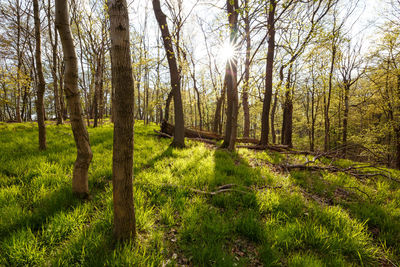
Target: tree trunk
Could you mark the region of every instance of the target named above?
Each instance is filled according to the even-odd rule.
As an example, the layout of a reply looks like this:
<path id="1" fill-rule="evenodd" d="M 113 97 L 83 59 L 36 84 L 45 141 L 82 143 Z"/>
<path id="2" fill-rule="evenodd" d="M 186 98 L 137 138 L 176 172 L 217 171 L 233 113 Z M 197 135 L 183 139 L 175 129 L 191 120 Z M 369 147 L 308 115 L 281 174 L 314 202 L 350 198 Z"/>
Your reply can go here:
<path id="1" fill-rule="evenodd" d="M 16 104 L 16 121 L 21 123 L 20 101 L 21 90 L 20 73 L 22 65 L 22 61 L 21 44 L 21 13 L 20 0 L 16 0 L 17 30 L 17 45 L 16 49 L 17 55 L 17 62 L 18 60 L 17 67 L 17 83 Z"/>
<path id="2" fill-rule="evenodd" d="M 171 145 L 175 147 L 185 147 L 184 136 L 184 121 L 183 108 L 180 89 L 181 83 L 181 78 L 180 74 L 178 70 L 177 63 L 172 43 L 172 39 L 169 31 L 166 19 L 166 15 L 162 12 L 159 0 L 152 0 L 155 15 L 161 32 L 165 50 L 167 57 L 170 73 L 170 77 L 172 89 L 174 100 L 174 110 L 175 124 L 174 137 L 173 141 Z"/>
<path id="3" fill-rule="evenodd" d="M 269 10 L 268 21 L 268 30 L 269 34 L 268 45 L 267 59 L 266 68 L 265 91 L 264 96 L 262 116 L 262 123 L 261 134 L 260 145 L 266 146 L 268 144 L 269 124 L 269 115 L 272 95 L 273 77 L 274 52 L 275 48 L 275 17 L 276 1 L 272 0 L 270 4 Z"/>
<path id="4" fill-rule="evenodd" d="M 115 107 L 114 130 L 113 155 L 113 192 L 114 214 L 114 233 L 117 240 L 127 240 L 135 237 L 135 216 L 133 198 L 133 152 L 134 138 L 133 134 L 134 120 L 134 89 L 129 41 L 129 21 L 126 0 L 112 0 L 108 2 L 110 22 L 111 51 L 112 63 L 112 76 L 115 86 L 115 94 L 114 99 Z"/>
<path id="5" fill-rule="evenodd" d="M 226 127 L 224 141 L 222 147 L 228 148 L 228 150 L 233 151 L 235 146 L 237 131 L 238 102 L 237 85 L 237 56 L 233 54 L 233 58 L 228 60 L 226 64 L 226 72 L 225 76 L 226 78 L 227 98 Z M 237 0 L 231 1 L 227 0 L 227 11 L 229 24 L 230 36 L 230 44 L 232 47 L 236 47 L 237 35 L 238 10 L 239 8 Z"/>
<path id="6" fill-rule="evenodd" d="M 52 65 L 51 72 L 53 80 L 54 102 L 55 111 L 56 119 L 56 124 L 59 125 L 63 123 L 63 120 L 60 106 L 60 99 L 58 87 L 57 66 L 57 56 L 58 36 L 56 30 L 55 24 L 53 25 L 54 27 L 54 41 L 53 39 L 53 35 L 51 19 L 51 2 L 52 1 L 48 0 L 48 8 L 47 13 L 49 32 L 49 37 L 52 50 Z"/>
<path id="7" fill-rule="evenodd" d="M 343 152 L 345 157 L 346 155 L 347 133 L 348 123 L 349 105 L 349 95 L 350 87 L 345 80 L 345 89 L 344 93 L 345 93 L 344 97 L 344 101 L 343 128 L 343 133 L 342 140 L 344 147 Z"/>
<path id="8" fill-rule="evenodd" d="M 395 129 L 396 141 L 396 151 L 395 164 L 396 168 L 400 170 L 400 126 L 399 126 Z"/>
<path id="9" fill-rule="evenodd" d="M 250 127 L 250 117 L 248 97 L 249 86 L 250 72 L 250 57 L 251 47 L 250 26 L 249 9 L 248 0 L 246 0 L 245 3 L 245 14 L 244 21 L 245 25 L 246 43 L 246 49 L 245 70 L 244 83 L 242 97 L 243 108 L 244 122 L 243 133 L 243 137 L 249 137 Z"/>
<path id="10" fill-rule="evenodd" d="M 276 110 L 278 102 L 278 96 L 279 92 L 278 89 L 277 89 L 274 95 L 274 100 L 270 115 L 271 127 L 272 143 L 275 144 L 276 144 L 276 139 L 275 122 L 275 118 Z"/>
<path id="11" fill-rule="evenodd" d="M 77 149 L 77 157 L 75 163 L 73 172 L 72 187 L 73 193 L 80 197 L 87 198 L 89 193 L 88 184 L 88 171 L 90 163 L 92 159 L 92 153 L 89 142 L 89 137 L 83 118 L 81 103 L 78 88 L 78 72 L 77 59 L 69 21 L 68 1 L 60 0 L 55 0 L 56 12 L 56 26 L 59 32 L 64 54 L 65 67 L 64 88 L 69 108 L 71 125 Z"/>
<path id="12" fill-rule="evenodd" d="M 96 57 L 96 62 L 95 81 L 95 85 L 93 105 L 94 113 L 94 120 L 93 127 L 97 127 L 98 123 L 101 106 L 100 100 L 101 96 L 102 76 L 103 69 L 102 62 L 102 52 L 98 50 L 98 53 Z"/>
<path id="13" fill-rule="evenodd" d="M 330 106 L 331 94 L 333 86 L 333 75 L 335 63 L 336 55 L 336 46 L 335 41 L 336 39 L 334 37 L 332 45 L 332 52 L 330 70 L 329 75 L 328 96 L 324 96 L 324 109 L 325 107 L 324 114 L 324 124 L 325 128 L 324 145 L 324 152 L 329 151 L 330 147 L 330 121 L 329 114 Z"/>
<path id="14" fill-rule="evenodd" d="M 40 26 L 39 7 L 38 0 L 33 0 L 34 14 L 35 34 L 36 46 L 35 57 L 37 72 L 38 79 L 37 88 L 37 101 L 36 105 L 37 115 L 37 119 L 39 131 L 39 150 L 46 150 L 46 134 L 44 108 L 44 99 L 45 83 L 42 66 L 41 57 L 41 45 Z"/>
<path id="15" fill-rule="evenodd" d="M 283 145 L 287 145 L 289 148 L 293 147 L 292 140 L 292 124 L 293 104 L 291 90 L 292 89 L 288 88 L 285 95 L 285 100 L 283 110 L 283 120 L 282 129 L 281 142 Z"/>
<path id="16" fill-rule="evenodd" d="M 222 87 L 221 96 L 218 98 L 217 99 L 216 107 L 214 116 L 213 125 L 212 131 L 218 133 L 222 134 L 222 130 L 220 126 L 221 124 L 221 113 L 223 109 L 222 107 L 225 100 L 226 88 L 226 79 Z"/>

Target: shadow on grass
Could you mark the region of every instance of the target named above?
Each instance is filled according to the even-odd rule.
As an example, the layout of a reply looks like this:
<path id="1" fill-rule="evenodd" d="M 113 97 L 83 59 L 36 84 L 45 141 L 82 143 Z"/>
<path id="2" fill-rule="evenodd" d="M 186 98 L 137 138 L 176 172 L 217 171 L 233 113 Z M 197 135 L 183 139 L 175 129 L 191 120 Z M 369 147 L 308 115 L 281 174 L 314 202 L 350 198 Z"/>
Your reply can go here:
<path id="1" fill-rule="evenodd" d="M 263 227 L 256 196 L 254 192 L 245 187 L 263 182 L 260 172 L 252 168 L 237 154 L 227 152 L 223 150 L 215 150 L 214 155 L 214 176 L 209 181 L 209 191 L 214 191 L 220 186 L 227 184 L 235 184 L 237 189 L 244 192 L 233 191 L 207 196 L 196 195 L 191 197 L 189 207 L 183 210 L 181 227 L 178 231 L 179 235 L 178 246 L 194 265 L 201 266 L 207 266 L 211 265 L 222 266 L 246 265 L 259 263 L 256 257 L 256 247 L 266 241 L 266 235 Z"/>
<path id="2" fill-rule="evenodd" d="M 71 187 L 66 185 L 54 191 L 43 198 L 32 204 L 30 200 L 25 200 L 19 203 L 18 204 L 7 219 L 11 220 L 8 225 L 0 230 L 1 239 L 6 239 L 14 233 L 24 228 L 28 228 L 34 231 L 38 231 L 49 218 L 60 212 L 65 211 L 82 204 L 81 200 L 74 197 L 72 193 Z M 18 216 L 13 218 L 13 214 Z M 17 215 L 22 213 L 22 216 Z M 30 195 L 30 192 L 26 193 Z"/>
<path id="3" fill-rule="evenodd" d="M 400 247 L 399 243 L 400 237 L 400 217 L 394 215 L 386 208 L 372 196 L 367 194 L 363 191 L 357 191 L 356 186 L 350 188 L 333 183 L 324 179 L 322 174 L 318 173 L 313 174 L 303 171 L 297 171 L 290 174 L 298 185 L 311 195 L 315 196 L 319 201 L 331 206 L 337 206 L 345 208 L 351 216 L 361 222 L 365 222 L 369 232 L 378 245 L 382 245 L 386 248 L 390 248 L 394 254 L 396 262 L 400 260 Z"/>
<path id="4" fill-rule="evenodd" d="M 139 175 L 141 172 L 147 169 L 154 168 L 154 165 L 165 158 L 170 157 L 175 157 L 173 153 L 173 148 L 170 146 L 169 145 L 165 151 L 160 154 L 147 161 L 142 167 L 136 168 L 135 168 L 134 172 L 135 176 Z"/>

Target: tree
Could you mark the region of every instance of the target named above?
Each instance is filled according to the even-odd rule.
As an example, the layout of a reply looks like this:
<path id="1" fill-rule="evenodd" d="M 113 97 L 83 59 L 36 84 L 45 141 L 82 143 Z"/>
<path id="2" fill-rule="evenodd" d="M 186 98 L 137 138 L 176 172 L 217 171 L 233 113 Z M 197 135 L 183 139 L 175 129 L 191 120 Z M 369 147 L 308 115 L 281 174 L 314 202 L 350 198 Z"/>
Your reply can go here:
<path id="1" fill-rule="evenodd" d="M 87 198 L 89 194 L 88 181 L 88 169 L 93 156 L 89 141 L 89 137 L 83 118 L 80 96 L 78 89 L 78 72 L 77 59 L 69 21 L 68 1 L 60 0 L 55 0 L 56 12 L 56 26 L 60 35 L 64 56 L 65 68 L 64 89 L 67 99 L 70 116 L 71 125 L 77 149 L 77 157 L 74 166 L 73 172 L 72 187 L 73 193 L 82 198 Z"/>
<path id="2" fill-rule="evenodd" d="M 268 47 L 266 68 L 265 89 L 263 104 L 262 119 L 262 124 L 260 144 L 265 146 L 268 144 L 269 124 L 269 115 L 272 95 L 273 77 L 274 52 L 275 48 L 275 20 L 276 4 L 276 0 L 271 0 L 269 5 L 268 18 L 268 36 L 269 34 L 268 43 Z"/>
<path id="3" fill-rule="evenodd" d="M 37 115 L 37 119 L 39 131 L 39 150 L 46 150 L 46 138 L 45 117 L 44 102 L 45 82 L 43 72 L 41 57 L 41 43 L 40 24 L 39 7 L 38 0 L 33 0 L 34 14 L 35 33 L 36 47 L 35 58 L 37 73 L 38 80 L 37 93 L 37 101 L 36 105 Z"/>
<path id="4" fill-rule="evenodd" d="M 344 110 L 342 140 L 344 147 L 343 153 L 346 155 L 348 130 L 348 125 L 350 102 L 350 89 L 360 78 L 363 73 L 361 69 L 361 63 L 360 54 L 361 46 L 355 46 L 351 49 L 351 44 L 349 43 L 341 59 L 340 68 L 339 72 L 340 72 L 342 80 L 342 85 L 344 92 Z"/>
<path id="5" fill-rule="evenodd" d="M 224 141 L 221 147 L 227 148 L 232 151 L 234 149 L 236 140 L 237 132 L 238 101 L 237 82 L 237 56 L 234 54 L 231 58 L 227 60 L 225 77 L 227 92 L 226 130 L 225 131 Z M 234 48 L 236 47 L 237 37 L 237 30 L 238 16 L 239 8 L 237 0 L 231 1 L 232 0 L 227 0 L 227 10 L 229 26 L 229 31 L 230 35 L 229 39 L 230 45 Z"/>
<path id="6" fill-rule="evenodd" d="M 174 137 L 173 141 L 171 145 L 175 147 L 185 147 L 184 136 L 184 119 L 182 102 L 181 93 L 181 76 L 178 70 L 177 62 L 172 42 L 171 36 L 166 19 L 166 16 L 161 9 L 160 2 L 159 0 L 152 0 L 154 13 L 156 18 L 161 32 L 170 72 L 170 79 L 172 88 L 171 92 L 173 96 L 174 102 L 175 123 L 174 130 Z"/>
<path id="7" fill-rule="evenodd" d="M 117 240 L 127 240 L 135 237 L 135 217 L 133 199 L 133 184 L 132 180 L 133 172 L 133 151 L 134 141 L 133 137 L 134 115 L 134 91 L 130 51 L 129 40 L 129 19 L 128 15 L 127 4 L 125 0 L 110 0 L 108 3 L 110 23 L 111 52 L 112 62 L 112 77 L 115 87 L 114 103 L 115 107 L 114 128 L 113 155 L 113 193 L 114 215 L 114 234 Z"/>
<path id="8" fill-rule="evenodd" d="M 63 97 L 62 92 L 60 95 L 59 92 L 58 85 L 57 66 L 58 62 L 57 57 L 58 35 L 56 31 L 55 22 L 52 26 L 52 22 L 51 17 L 52 19 L 51 10 L 51 0 L 48 0 L 47 14 L 49 39 L 51 45 L 52 51 L 52 66 L 51 70 L 53 81 L 54 101 L 55 113 L 57 122 L 57 126 L 63 123 L 62 109 L 61 100 Z M 54 26 L 54 41 L 53 38 L 53 33 L 52 29 Z"/>

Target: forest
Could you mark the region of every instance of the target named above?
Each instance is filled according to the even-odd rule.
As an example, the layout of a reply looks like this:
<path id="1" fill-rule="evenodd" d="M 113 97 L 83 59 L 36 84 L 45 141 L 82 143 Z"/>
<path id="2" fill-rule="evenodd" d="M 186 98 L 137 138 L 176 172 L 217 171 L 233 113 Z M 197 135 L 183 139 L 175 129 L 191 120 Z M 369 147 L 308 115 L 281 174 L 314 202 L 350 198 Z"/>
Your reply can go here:
<path id="1" fill-rule="evenodd" d="M 0 266 L 381 266 L 400 266 L 400 0 L 127 0 L 0 0 Z"/>

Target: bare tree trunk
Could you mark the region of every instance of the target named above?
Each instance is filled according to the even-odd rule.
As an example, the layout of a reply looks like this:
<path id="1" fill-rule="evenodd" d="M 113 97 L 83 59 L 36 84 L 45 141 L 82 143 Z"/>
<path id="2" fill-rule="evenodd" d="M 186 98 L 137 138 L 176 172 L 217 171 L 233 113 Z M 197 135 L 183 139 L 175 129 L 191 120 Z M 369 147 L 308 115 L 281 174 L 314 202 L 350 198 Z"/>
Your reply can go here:
<path id="1" fill-rule="evenodd" d="M 170 77 L 172 89 L 174 100 L 174 113 L 175 120 L 174 139 L 171 145 L 177 147 L 185 147 L 184 136 L 184 121 L 183 108 L 180 89 L 181 85 L 181 78 L 180 74 L 178 70 L 177 63 L 172 43 L 172 39 L 168 27 L 166 16 L 161 9 L 159 0 L 152 0 L 154 11 L 162 36 L 167 57 L 169 67 L 170 71 Z"/>
<path id="2" fill-rule="evenodd" d="M 243 110 L 244 118 L 243 137 L 249 137 L 250 127 L 250 117 L 248 97 L 249 86 L 250 72 L 250 57 L 251 47 L 250 26 L 249 9 L 248 0 L 246 0 L 245 3 L 245 14 L 244 21 L 245 25 L 246 41 L 246 49 L 245 70 L 244 83 L 242 96 Z"/>
<path id="3" fill-rule="evenodd" d="M 226 127 L 224 141 L 222 147 L 228 148 L 228 150 L 233 151 L 235 146 L 237 131 L 238 102 L 237 85 L 237 58 L 235 54 L 232 59 L 228 59 L 226 66 L 226 73 L 225 75 L 226 79 L 227 97 L 227 113 Z M 230 36 L 230 45 L 235 47 L 237 39 L 237 33 L 238 11 L 239 8 L 237 0 L 231 1 L 227 0 L 227 11 L 229 24 Z"/>
<path id="4" fill-rule="evenodd" d="M 112 79 L 114 80 L 115 90 L 114 102 L 115 106 L 113 154 L 113 192 L 114 214 L 114 232 L 116 239 L 121 240 L 133 239 L 136 235 L 135 228 L 135 216 L 133 198 L 133 154 L 134 138 L 133 134 L 134 118 L 134 89 L 129 41 L 129 21 L 126 0 L 108 0 L 110 23 L 111 51 L 112 63 Z"/>
<path id="5" fill-rule="evenodd" d="M 38 80 L 37 93 L 37 101 L 36 105 L 38 126 L 39 132 L 39 150 L 46 150 L 46 134 L 44 108 L 44 99 L 45 83 L 42 66 L 41 57 L 41 45 L 40 26 L 39 7 L 38 0 L 33 0 L 34 16 L 35 32 L 36 48 L 35 55 Z"/>
<path id="6" fill-rule="evenodd" d="M 99 109 L 101 109 L 101 105 L 100 100 L 101 96 L 102 76 L 103 69 L 102 62 L 102 52 L 98 50 L 98 53 L 96 57 L 96 62 L 95 81 L 94 99 L 93 103 L 94 115 L 94 120 L 93 127 L 97 127 L 98 126 L 99 114 Z"/>
<path id="7" fill-rule="evenodd" d="M 55 113 L 56 117 L 57 125 L 59 125 L 63 123 L 62 112 L 61 114 L 60 104 L 60 100 L 58 87 L 57 66 L 57 56 L 58 36 L 56 30 L 55 23 L 52 25 L 51 20 L 51 2 L 52 1 L 48 0 L 48 7 L 47 14 L 49 33 L 49 37 L 52 50 L 52 66 L 51 70 L 53 81 L 54 101 Z M 53 38 L 53 34 L 52 27 L 53 25 L 54 27 L 54 41 Z"/>
<path id="8" fill-rule="evenodd" d="M 347 133 L 348 124 L 349 106 L 349 95 L 350 87 L 345 81 L 344 101 L 343 128 L 343 132 L 342 141 L 344 146 L 344 150 L 343 152 L 346 157 L 346 155 Z"/>
<path id="9" fill-rule="evenodd" d="M 399 125 L 396 129 L 395 127 L 396 144 L 396 150 L 395 165 L 397 169 L 400 169 L 400 127 Z"/>
<path id="10" fill-rule="evenodd" d="M 225 100 L 226 88 L 226 84 L 225 80 L 222 86 L 221 96 L 218 98 L 217 99 L 216 107 L 214 116 L 213 125 L 213 132 L 218 133 L 222 133 L 222 130 L 220 126 L 221 124 L 221 113 L 223 109 L 223 104 Z"/>
<path id="11" fill-rule="evenodd" d="M 333 40 L 332 47 L 332 52 L 330 70 L 329 75 L 328 96 L 324 95 L 324 109 L 325 107 L 324 114 L 324 124 L 325 128 L 324 145 L 324 151 L 328 151 L 330 148 L 330 120 L 329 113 L 330 107 L 331 95 L 333 84 L 332 86 L 333 80 L 333 75 L 335 63 L 336 55 L 336 45 Z"/>
<path id="12" fill-rule="evenodd" d="M 288 145 L 289 147 L 293 147 L 292 140 L 292 121 L 293 107 L 293 103 L 291 90 L 292 89 L 288 88 L 285 95 L 285 100 L 283 110 L 283 121 L 282 128 L 281 143 L 284 145 Z"/>
<path id="13" fill-rule="evenodd" d="M 272 0 L 269 6 L 268 24 L 268 28 L 269 36 L 268 43 L 267 62 L 266 67 L 265 90 L 263 104 L 261 132 L 260 145 L 266 146 L 268 144 L 269 124 L 269 116 L 272 96 L 273 78 L 274 51 L 275 49 L 275 17 L 276 1 Z"/>
<path id="14" fill-rule="evenodd" d="M 275 122 L 275 117 L 278 100 L 278 95 L 279 93 L 277 89 L 274 96 L 274 100 L 270 115 L 271 127 L 272 143 L 275 144 L 276 144 L 276 139 Z"/>
<path id="15" fill-rule="evenodd" d="M 68 1 L 60 0 L 55 0 L 56 10 L 56 26 L 59 32 L 64 54 L 65 68 L 64 88 L 70 112 L 70 117 L 71 125 L 77 149 L 77 157 L 75 163 L 73 172 L 72 187 L 73 193 L 80 197 L 86 198 L 89 194 L 88 183 L 88 169 L 93 156 L 89 142 L 89 137 L 83 118 L 81 103 L 78 88 L 78 72 L 77 59 L 69 21 Z"/>

